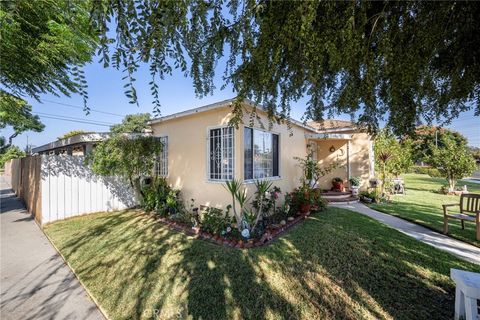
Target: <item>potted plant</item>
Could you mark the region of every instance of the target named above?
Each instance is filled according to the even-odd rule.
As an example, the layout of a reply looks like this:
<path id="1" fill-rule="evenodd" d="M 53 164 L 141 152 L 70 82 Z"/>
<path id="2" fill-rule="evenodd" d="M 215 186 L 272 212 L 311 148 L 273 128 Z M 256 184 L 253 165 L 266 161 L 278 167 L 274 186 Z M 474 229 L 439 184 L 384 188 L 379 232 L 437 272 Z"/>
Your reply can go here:
<path id="1" fill-rule="evenodd" d="M 340 191 L 340 192 L 344 191 L 344 183 L 343 179 L 339 177 L 336 177 L 332 179 L 332 191 Z"/>
<path id="2" fill-rule="evenodd" d="M 295 210 L 292 212 L 298 212 L 304 214 L 310 211 L 312 206 L 314 202 L 314 197 L 311 189 L 307 187 L 302 187 L 300 188 L 296 188 L 292 193 L 288 195 L 288 200 L 291 204 L 292 209 Z"/>
<path id="3" fill-rule="evenodd" d="M 350 191 L 351 191 L 353 196 L 358 196 L 359 193 L 360 177 L 356 176 L 357 177 L 352 177 L 349 179 L 350 187 Z"/>

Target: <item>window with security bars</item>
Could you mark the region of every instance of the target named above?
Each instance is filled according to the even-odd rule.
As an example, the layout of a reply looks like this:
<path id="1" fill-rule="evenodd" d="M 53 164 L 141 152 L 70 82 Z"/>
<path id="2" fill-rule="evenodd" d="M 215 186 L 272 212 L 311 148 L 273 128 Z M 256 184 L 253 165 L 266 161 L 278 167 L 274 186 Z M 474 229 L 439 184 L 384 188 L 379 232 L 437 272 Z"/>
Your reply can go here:
<path id="1" fill-rule="evenodd" d="M 162 137 L 157 137 L 157 138 L 162 144 L 162 150 L 158 156 L 157 157 L 155 164 L 155 173 L 157 176 L 166 177 L 168 176 L 168 136 L 164 136 Z"/>
<path id="2" fill-rule="evenodd" d="M 279 135 L 268 132 L 245 127 L 244 132 L 244 180 L 260 179 L 274 177 L 279 177 Z"/>
<path id="3" fill-rule="evenodd" d="M 234 127 L 222 127 L 220 128 L 210 129 L 208 139 L 208 171 L 207 176 L 209 180 L 222 181 L 234 179 Z"/>

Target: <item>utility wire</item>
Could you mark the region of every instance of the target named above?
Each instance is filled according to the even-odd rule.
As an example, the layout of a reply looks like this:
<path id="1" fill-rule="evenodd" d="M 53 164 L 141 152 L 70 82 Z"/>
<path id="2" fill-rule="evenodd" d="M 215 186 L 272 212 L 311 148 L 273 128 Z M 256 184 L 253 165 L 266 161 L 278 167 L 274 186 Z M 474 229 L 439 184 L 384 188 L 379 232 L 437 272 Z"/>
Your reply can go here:
<path id="1" fill-rule="evenodd" d="M 69 104 L 59 102 L 43 99 L 42 101 L 55 104 L 64 106 L 72 108 L 80 109 L 85 110 L 85 108 L 80 106 Z M 125 117 L 125 115 L 119 114 L 93 109 L 90 108 L 89 111 L 92 112 L 100 113 L 114 116 L 123 117 L 121 118 Z"/>
<path id="2" fill-rule="evenodd" d="M 101 124 L 106 125 L 113 125 L 114 123 L 107 122 L 94 120 L 88 119 L 79 118 L 67 116 L 62 115 L 45 113 L 39 112 L 32 112 L 35 114 L 46 116 L 48 116 L 62 118 L 73 120 L 86 121 L 88 122 Z"/>
<path id="3" fill-rule="evenodd" d="M 110 125 L 103 124 L 90 122 L 86 121 L 76 120 L 62 118 L 47 116 L 40 115 L 42 116 L 39 117 L 44 118 L 59 120 L 66 121 L 80 123 L 94 125 L 108 127 L 110 127 Z"/>

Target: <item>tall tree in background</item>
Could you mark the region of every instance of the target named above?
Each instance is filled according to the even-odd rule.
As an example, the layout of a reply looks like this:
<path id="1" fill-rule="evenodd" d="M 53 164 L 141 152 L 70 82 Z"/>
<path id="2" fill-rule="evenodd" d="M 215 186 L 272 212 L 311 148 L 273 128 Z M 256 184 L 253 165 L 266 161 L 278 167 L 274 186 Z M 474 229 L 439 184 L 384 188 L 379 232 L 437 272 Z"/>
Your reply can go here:
<path id="1" fill-rule="evenodd" d="M 142 113 L 140 114 L 134 114 L 126 115 L 122 122 L 122 123 L 111 126 L 110 131 L 114 133 L 142 133 L 145 129 L 149 128 L 147 122 L 150 120 L 151 116 L 149 113 Z"/>
<path id="2" fill-rule="evenodd" d="M 32 109 L 25 101 L 0 91 L 0 128 L 3 129 L 10 126 L 13 130 L 13 132 L 6 140 L 3 136 L 0 142 L 0 154 L 6 151 L 12 144 L 14 138 L 25 131 L 30 131 L 39 132 L 44 129 L 44 125 L 40 122 L 39 117 L 31 113 Z"/>
<path id="3" fill-rule="evenodd" d="M 444 137 L 448 137 L 452 140 L 459 146 L 466 146 L 468 141 L 464 136 L 457 132 L 445 128 L 433 126 L 420 126 L 415 129 L 412 146 L 413 157 L 414 161 L 421 162 L 431 165 L 435 147 L 444 148 Z"/>
<path id="4" fill-rule="evenodd" d="M 17 146 L 11 146 L 4 151 L 5 152 L 0 153 L 0 168 L 3 168 L 6 162 L 12 159 L 25 157 L 26 155 L 27 154 L 23 151 Z"/>
<path id="5" fill-rule="evenodd" d="M 455 190 L 456 183 L 458 179 L 461 179 L 471 174 L 475 170 L 476 166 L 475 159 L 466 145 L 459 144 L 450 136 L 446 135 L 441 137 L 442 143 L 442 147 L 437 147 L 431 142 L 431 148 L 433 152 L 431 160 L 432 164 L 436 167 L 449 183 L 449 188 L 451 191 Z"/>

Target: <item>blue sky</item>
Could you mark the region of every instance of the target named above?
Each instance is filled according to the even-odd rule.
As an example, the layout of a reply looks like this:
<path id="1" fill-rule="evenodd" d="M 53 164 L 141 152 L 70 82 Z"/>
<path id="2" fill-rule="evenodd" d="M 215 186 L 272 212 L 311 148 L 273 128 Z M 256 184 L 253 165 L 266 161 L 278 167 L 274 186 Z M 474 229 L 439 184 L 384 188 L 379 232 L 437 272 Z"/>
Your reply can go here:
<path id="1" fill-rule="evenodd" d="M 123 117 L 93 112 L 88 115 L 81 109 L 65 106 L 49 102 L 50 101 L 77 106 L 82 106 L 82 98 L 76 94 L 71 97 L 48 95 L 42 95 L 43 104 L 33 99 L 27 99 L 33 107 L 33 112 L 39 114 L 46 128 L 42 133 L 28 132 L 23 134 L 14 139 L 14 144 L 24 148 L 27 143 L 37 146 L 53 141 L 59 136 L 66 132 L 73 130 L 100 131 L 108 131 L 108 126 L 101 126 L 46 118 L 52 115 L 83 119 L 87 121 L 95 121 L 105 123 L 119 123 Z M 123 93 L 122 73 L 112 68 L 105 69 L 101 64 L 95 62 L 86 66 L 85 71 L 89 87 L 89 104 L 92 109 L 121 115 L 144 112 L 152 112 L 153 108 L 151 95 L 149 89 L 148 83 L 150 79 L 147 68 L 142 68 L 136 76 L 137 82 L 136 86 L 140 106 L 129 104 L 128 100 Z M 200 99 L 196 97 L 190 78 L 185 78 L 180 72 L 175 72 L 172 77 L 166 76 L 165 80 L 159 82 L 160 90 L 160 99 L 162 106 L 162 115 L 166 115 L 234 97 L 235 95 L 230 87 L 224 90 L 216 89 L 212 95 Z M 457 120 L 453 121 L 449 127 L 462 133 L 469 139 L 470 145 L 480 147 L 480 118 L 473 116 L 473 110 L 461 115 Z M 306 100 L 304 99 L 292 106 L 292 116 L 296 119 L 300 119 L 305 111 Z M 221 87 L 221 81 L 219 75 L 216 80 L 217 89 Z M 349 119 L 349 115 L 339 115 L 338 119 Z M 7 129 L 2 135 L 8 136 L 12 130 Z M 224 70 L 219 66 L 218 75 Z"/>

